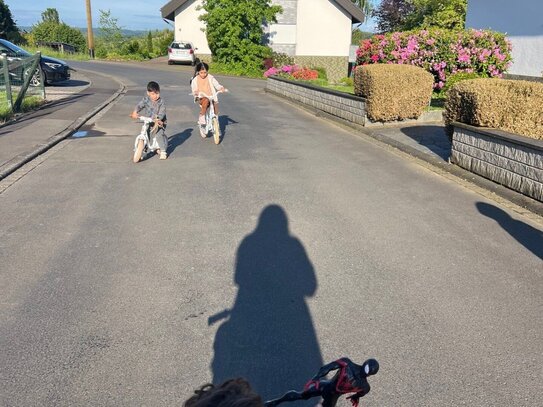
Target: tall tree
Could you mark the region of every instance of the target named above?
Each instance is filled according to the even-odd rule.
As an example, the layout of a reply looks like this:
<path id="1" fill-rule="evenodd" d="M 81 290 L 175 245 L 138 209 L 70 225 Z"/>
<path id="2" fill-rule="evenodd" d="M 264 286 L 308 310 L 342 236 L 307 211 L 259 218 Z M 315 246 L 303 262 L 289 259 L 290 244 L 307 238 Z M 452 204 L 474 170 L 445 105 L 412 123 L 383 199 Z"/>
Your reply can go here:
<path id="1" fill-rule="evenodd" d="M 45 22 L 49 22 L 57 24 L 61 23 L 60 22 L 60 20 L 58 11 L 54 8 L 48 8 L 43 12 L 41 13 L 42 21 Z"/>
<path id="2" fill-rule="evenodd" d="M 151 31 L 149 31 L 147 37 L 147 52 L 150 54 L 154 53 L 153 52 L 153 40 Z"/>
<path id="3" fill-rule="evenodd" d="M 401 31 L 423 28 L 463 29 L 465 25 L 465 21 L 467 6 L 467 0 L 383 0 L 372 15 L 376 18 L 378 30 L 382 32 Z"/>
<path id="4" fill-rule="evenodd" d="M 249 71 L 261 68 L 263 57 L 270 54 L 270 49 L 262 44 L 264 36 L 263 24 L 276 22 L 276 14 L 283 10 L 279 5 L 271 5 L 271 0 L 254 0 L 250 1 L 230 0 L 203 0 L 202 8 L 206 11 L 200 18 L 206 25 L 205 30 L 209 46 L 215 61 L 232 65 L 242 70 Z"/>
<path id="5" fill-rule="evenodd" d="M 379 6 L 373 11 L 372 15 L 376 20 L 377 31 L 384 32 L 398 31 L 402 30 L 407 17 L 413 10 L 413 5 L 411 0 L 382 0 Z"/>
<path id="6" fill-rule="evenodd" d="M 372 11 L 374 7 L 372 0 L 350 0 L 361 9 L 363 10 L 366 16 L 370 16 Z"/>
<path id="7" fill-rule="evenodd" d="M 432 27 L 450 29 L 463 29 L 465 25 L 466 12 L 467 8 L 467 0 L 411 0 L 413 7 L 413 11 L 406 17 L 404 30 L 419 28 L 430 28 Z"/>
<path id="8" fill-rule="evenodd" d="M 0 37 L 1 37 L 13 42 L 20 43 L 24 41 L 22 36 L 14 21 L 9 7 L 5 4 L 3 0 L 0 0 Z"/>
<path id="9" fill-rule="evenodd" d="M 99 10 L 100 15 L 99 20 L 100 40 L 101 44 L 105 49 L 110 50 L 114 50 L 119 48 L 123 39 L 121 27 L 118 24 L 118 19 L 112 16 L 110 10 Z"/>

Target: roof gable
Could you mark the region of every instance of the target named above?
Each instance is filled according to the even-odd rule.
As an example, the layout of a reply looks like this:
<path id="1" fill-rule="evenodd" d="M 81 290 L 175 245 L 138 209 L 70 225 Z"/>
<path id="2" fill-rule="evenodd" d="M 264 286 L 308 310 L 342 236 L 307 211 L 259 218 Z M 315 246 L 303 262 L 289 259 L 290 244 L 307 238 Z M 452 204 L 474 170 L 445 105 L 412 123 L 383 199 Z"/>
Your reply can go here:
<path id="1" fill-rule="evenodd" d="M 363 11 L 358 7 L 350 0 L 330 0 L 337 4 L 349 15 L 350 15 L 353 23 L 360 23 L 365 20 L 365 16 Z M 171 0 L 161 8 L 161 12 L 162 18 L 169 20 L 174 21 L 175 17 L 175 11 L 190 0 Z"/>

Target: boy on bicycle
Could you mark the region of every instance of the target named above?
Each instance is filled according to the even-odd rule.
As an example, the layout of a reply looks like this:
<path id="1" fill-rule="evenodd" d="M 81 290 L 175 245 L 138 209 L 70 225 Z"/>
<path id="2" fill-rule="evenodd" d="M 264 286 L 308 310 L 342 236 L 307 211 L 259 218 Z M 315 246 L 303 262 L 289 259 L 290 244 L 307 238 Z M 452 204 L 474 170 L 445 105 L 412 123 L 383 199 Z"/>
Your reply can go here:
<path id="1" fill-rule="evenodd" d="M 198 123 L 201 125 L 205 125 L 205 115 L 209 105 L 209 99 L 204 97 L 199 99 L 200 92 L 212 97 L 215 113 L 218 117 L 218 104 L 217 91 L 227 91 L 213 76 L 208 73 L 209 66 L 205 62 L 201 62 L 196 65 L 195 74 L 191 82 L 192 93 L 200 106 L 200 110 Z"/>
<path id="2" fill-rule="evenodd" d="M 166 109 L 164 101 L 160 96 L 160 87 L 158 83 L 154 81 L 150 81 L 147 85 L 147 95 L 139 102 L 130 116 L 135 119 L 138 119 L 140 115 L 143 116 L 147 116 L 155 119 L 153 128 L 150 132 L 149 136 L 156 132 L 154 136 L 159 147 L 156 152 L 160 159 L 167 159 L 167 152 L 168 140 L 165 134 L 166 122 L 167 122 L 166 113 Z"/>

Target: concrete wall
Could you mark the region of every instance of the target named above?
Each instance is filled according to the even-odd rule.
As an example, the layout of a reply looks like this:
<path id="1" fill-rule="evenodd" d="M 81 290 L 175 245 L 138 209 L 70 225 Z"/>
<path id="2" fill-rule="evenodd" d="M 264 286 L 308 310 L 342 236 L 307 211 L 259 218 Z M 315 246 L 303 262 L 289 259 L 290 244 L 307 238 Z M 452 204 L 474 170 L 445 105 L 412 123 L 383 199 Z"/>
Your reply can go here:
<path id="1" fill-rule="evenodd" d="M 454 131 L 452 139 L 452 145 L 451 162 L 459 166 L 537 200 L 543 203 L 543 141 L 522 137 L 496 130 L 479 128 L 459 123 L 454 123 Z"/>
<path id="2" fill-rule="evenodd" d="M 206 34 L 200 30 L 206 26 L 202 21 L 198 20 L 199 15 L 204 14 L 203 10 L 197 11 L 196 7 L 202 4 L 202 0 L 193 0 L 186 3 L 175 11 L 175 16 L 174 27 L 175 25 L 174 35 L 176 41 L 183 41 L 192 42 L 197 49 L 196 54 L 198 56 L 209 54 L 211 54 L 207 41 Z"/>
<path id="3" fill-rule="evenodd" d="M 509 74 L 542 77 L 543 65 L 543 0 L 518 0 L 514 2 L 507 0 L 468 0 L 468 6 L 466 20 L 466 28 L 487 29 L 506 33 L 513 46 L 512 52 L 513 64 L 508 71 Z"/>
<path id="4" fill-rule="evenodd" d="M 362 98 L 332 91 L 327 91 L 307 85 L 294 83 L 280 78 L 274 78 L 272 77 L 267 79 L 266 90 L 270 92 L 314 108 L 343 119 L 360 125 L 364 125 L 366 116 L 365 109 L 365 100 Z"/>

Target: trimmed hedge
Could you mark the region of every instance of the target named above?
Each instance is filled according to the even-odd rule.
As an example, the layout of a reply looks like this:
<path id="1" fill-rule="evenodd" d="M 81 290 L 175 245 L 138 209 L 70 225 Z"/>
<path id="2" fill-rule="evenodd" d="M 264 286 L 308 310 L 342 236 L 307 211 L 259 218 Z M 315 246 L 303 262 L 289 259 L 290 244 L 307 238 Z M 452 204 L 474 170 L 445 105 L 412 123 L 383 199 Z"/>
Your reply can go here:
<path id="1" fill-rule="evenodd" d="M 354 93 L 358 96 L 364 97 L 367 101 L 366 106 L 368 118 L 375 122 L 384 122 L 417 118 L 421 115 L 430 102 L 434 80 L 432 75 L 422 68 L 410 65 L 375 64 L 356 67 L 354 77 Z"/>
<path id="2" fill-rule="evenodd" d="M 543 83 L 521 80 L 487 79 L 480 79 L 466 80 L 456 84 L 448 91 L 444 114 L 447 134 L 451 137 L 453 131 L 451 123 L 455 121 L 475 126 L 492 128 L 535 139 L 543 140 Z"/>

